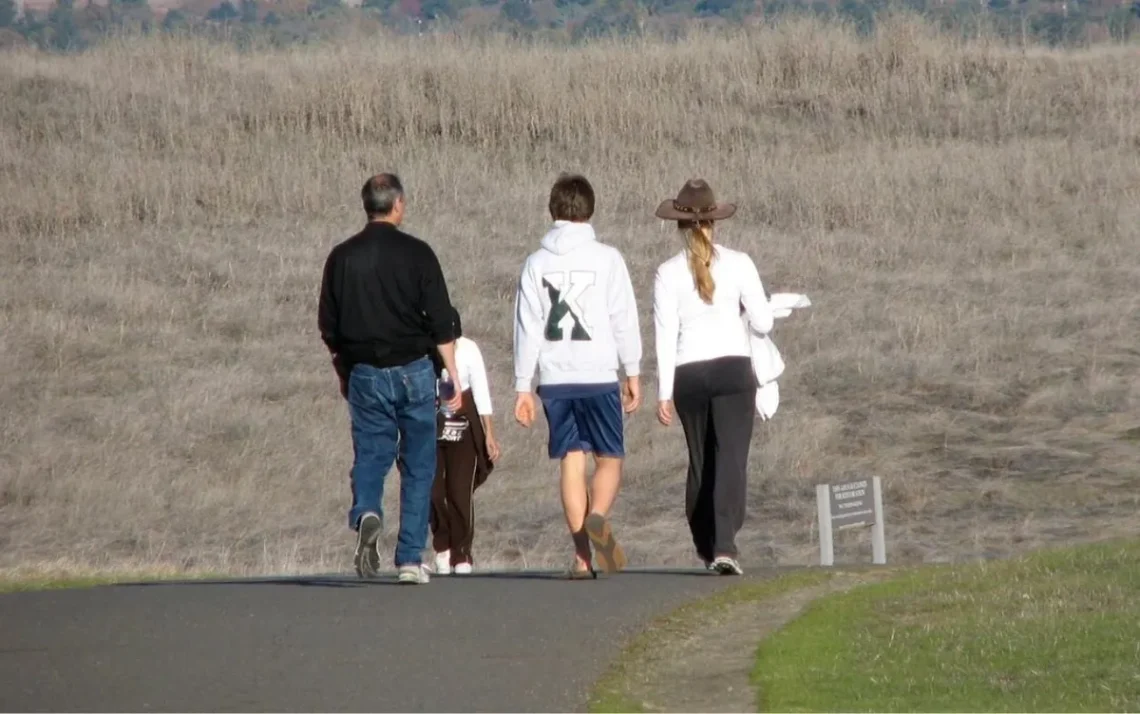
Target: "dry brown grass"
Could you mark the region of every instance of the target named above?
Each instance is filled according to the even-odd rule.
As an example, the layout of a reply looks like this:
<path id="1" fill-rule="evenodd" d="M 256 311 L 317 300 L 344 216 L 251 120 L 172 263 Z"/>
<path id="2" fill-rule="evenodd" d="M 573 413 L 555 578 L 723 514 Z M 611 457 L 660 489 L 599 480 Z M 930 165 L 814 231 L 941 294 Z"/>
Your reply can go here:
<path id="1" fill-rule="evenodd" d="M 370 172 L 397 170 L 411 191 L 410 230 L 436 245 L 467 328 L 488 355 L 505 459 L 478 495 L 477 557 L 483 565 L 560 566 L 568 554 L 552 464 L 544 458 L 544 424 L 528 433 L 511 423 L 511 309 L 516 271 L 545 229 L 548 182 L 562 169 L 583 170 L 602 196 L 596 226 L 628 256 L 641 303 L 648 392 L 655 390 L 649 293 L 654 266 L 677 248 L 673 232 L 650 215 L 654 205 L 696 174 L 743 208 L 718 237 L 753 254 L 771 290 L 806 292 L 815 306 L 780 324 L 776 338 L 788 361 L 778 419 L 756 429 L 748 522 L 741 538 L 747 565 L 814 563 L 814 483 L 875 473 L 886 479 L 889 558 L 896 563 L 989 556 L 1134 531 L 1138 498 L 1140 274 L 1140 54 L 1113 47 L 1066 53 L 942 39 L 913 21 L 899 20 L 866 41 L 835 27 L 804 23 L 668 43 L 648 40 L 575 49 L 441 38 L 349 38 L 342 45 L 244 53 L 194 40 L 130 40 L 73 58 L 12 51 L 0 58 L 0 316 L 0 569 L 149 567 L 244 572 L 330 571 L 348 568 L 352 541 L 345 525 L 351 453 L 347 417 L 315 328 L 319 271 L 328 249 L 359 227 L 358 186 Z M 684 455 L 680 432 L 658 427 L 648 406 L 630 422 L 627 479 L 614 516 L 635 564 L 693 563 L 682 514 Z M 837 545 L 837 558 L 870 559 L 868 542 Z M 391 476 L 386 508 L 395 515 L 396 475 Z"/>

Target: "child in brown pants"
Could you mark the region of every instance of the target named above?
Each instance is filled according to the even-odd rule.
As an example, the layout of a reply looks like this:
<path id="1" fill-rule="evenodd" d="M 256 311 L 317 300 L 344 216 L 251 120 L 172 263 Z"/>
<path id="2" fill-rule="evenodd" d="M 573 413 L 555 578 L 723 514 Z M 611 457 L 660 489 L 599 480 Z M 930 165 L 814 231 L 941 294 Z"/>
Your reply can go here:
<path id="1" fill-rule="evenodd" d="M 437 470 L 433 487 L 430 520 L 435 554 L 435 572 L 439 574 L 471 574 L 473 561 L 471 551 L 474 534 L 474 491 L 485 482 L 501 453 L 493 431 L 491 398 L 483 359 L 476 342 L 461 336 L 456 341 L 456 364 L 459 375 L 448 375 L 462 394 L 462 408 L 452 417 L 438 412 Z M 454 317 L 458 334 L 462 335 L 458 312 Z"/>

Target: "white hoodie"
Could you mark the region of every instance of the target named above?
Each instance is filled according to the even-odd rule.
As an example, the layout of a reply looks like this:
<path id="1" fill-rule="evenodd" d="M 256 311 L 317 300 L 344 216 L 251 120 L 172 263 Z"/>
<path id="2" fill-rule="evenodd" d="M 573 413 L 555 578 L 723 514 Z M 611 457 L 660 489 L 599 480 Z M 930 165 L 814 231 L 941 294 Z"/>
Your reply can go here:
<path id="1" fill-rule="evenodd" d="M 617 382 L 619 361 L 627 377 L 638 376 L 642 350 L 635 294 L 625 262 L 617 248 L 598 242 L 591 224 L 557 220 L 542 240 L 540 249 L 528 256 L 521 273 L 515 302 L 514 361 L 517 392 L 530 392 L 536 367 L 539 372 L 539 384 L 588 384 Z"/>

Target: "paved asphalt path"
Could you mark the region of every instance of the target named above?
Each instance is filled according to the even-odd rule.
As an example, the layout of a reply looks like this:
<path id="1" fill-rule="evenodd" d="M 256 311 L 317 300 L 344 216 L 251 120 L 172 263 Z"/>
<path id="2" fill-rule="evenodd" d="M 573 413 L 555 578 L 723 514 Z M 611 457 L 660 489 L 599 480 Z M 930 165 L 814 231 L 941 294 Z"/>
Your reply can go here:
<path id="1" fill-rule="evenodd" d="M 547 571 L 436 577 L 425 586 L 397 586 L 393 576 L 370 582 L 342 576 L 204 582 L 132 584 L 0 595 L 0 708 L 6 711 L 364 711 L 507 712 L 584 711 L 589 689 L 627 639 L 658 613 L 741 580 L 695 570 L 632 570 L 591 581 L 566 581 Z"/>

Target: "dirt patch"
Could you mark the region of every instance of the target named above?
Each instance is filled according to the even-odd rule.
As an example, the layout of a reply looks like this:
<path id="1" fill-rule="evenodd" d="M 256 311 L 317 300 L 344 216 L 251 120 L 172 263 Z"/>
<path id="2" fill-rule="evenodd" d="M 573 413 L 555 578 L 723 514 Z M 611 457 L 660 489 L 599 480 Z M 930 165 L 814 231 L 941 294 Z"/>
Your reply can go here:
<path id="1" fill-rule="evenodd" d="M 749 681 L 758 643 L 796 617 L 807 605 L 818 597 L 847 590 L 857 585 L 881 579 L 885 572 L 859 573 L 837 573 L 822 584 L 808 586 L 760 599 L 744 599 L 698 612 L 679 627 L 661 628 L 651 634 L 652 641 L 628 654 L 629 659 L 623 664 L 622 700 L 639 705 L 646 712 L 756 712 L 757 693 Z"/>

